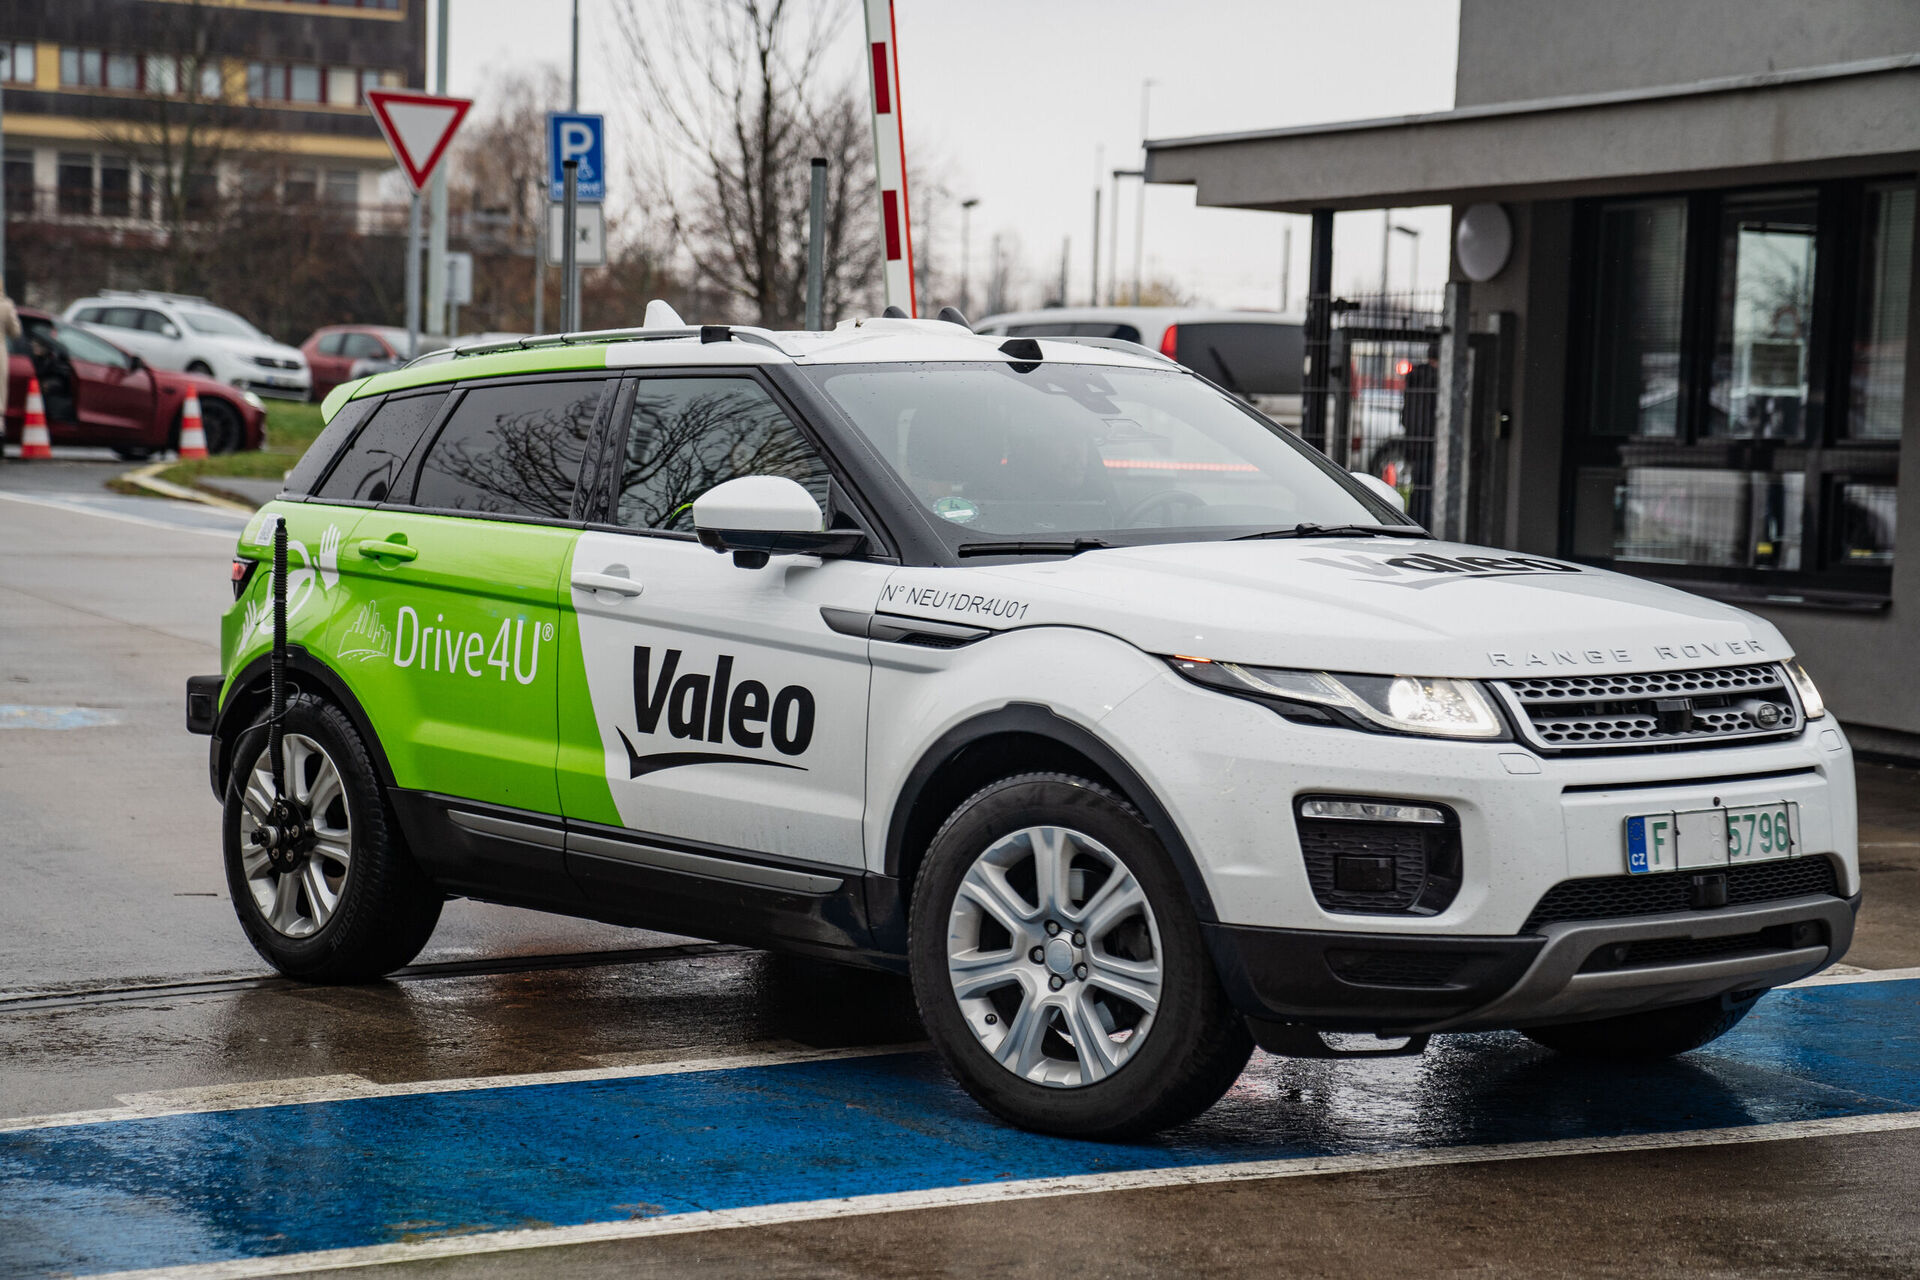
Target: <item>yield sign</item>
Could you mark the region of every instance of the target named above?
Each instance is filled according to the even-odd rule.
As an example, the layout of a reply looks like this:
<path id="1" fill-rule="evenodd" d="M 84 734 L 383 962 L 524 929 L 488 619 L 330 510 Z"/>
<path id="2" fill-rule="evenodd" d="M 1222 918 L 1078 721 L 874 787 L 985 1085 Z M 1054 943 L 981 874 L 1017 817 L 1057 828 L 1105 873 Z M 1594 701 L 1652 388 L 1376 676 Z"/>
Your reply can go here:
<path id="1" fill-rule="evenodd" d="M 365 93 L 378 125 L 416 193 L 425 187 L 472 103 L 470 99 L 437 96 L 405 91 L 369 90 Z"/>

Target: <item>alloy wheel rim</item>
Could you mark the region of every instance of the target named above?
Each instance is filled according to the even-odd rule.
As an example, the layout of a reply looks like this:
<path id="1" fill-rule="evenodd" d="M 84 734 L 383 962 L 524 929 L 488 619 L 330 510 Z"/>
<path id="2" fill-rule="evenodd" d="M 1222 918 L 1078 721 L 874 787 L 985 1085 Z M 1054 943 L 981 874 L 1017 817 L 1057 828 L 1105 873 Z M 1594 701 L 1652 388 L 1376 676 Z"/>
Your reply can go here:
<path id="1" fill-rule="evenodd" d="M 239 827 L 242 869 L 255 906 L 269 927 L 286 938 L 306 938 L 322 930 L 337 910 L 350 872 L 353 847 L 353 816 L 338 765 L 319 743 L 304 735 L 288 733 L 283 737 L 282 758 L 286 796 L 307 816 L 306 831 L 295 845 L 296 860 L 290 871 L 277 870 L 267 851 L 254 843 L 253 833 L 271 818 L 273 787 L 268 751 L 263 747 L 249 772 L 241 800 Z"/>
<path id="2" fill-rule="evenodd" d="M 1138 1052 L 1154 1023 L 1163 984 L 1161 941 L 1154 914 L 1136 877 L 1114 853 L 1085 833 L 1061 826 L 1033 826 L 1000 837 L 976 858 L 961 881 L 950 913 L 947 936 L 948 979 L 965 1020 L 981 1044 L 1003 1068 L 1034 1084 L 1073 1089 L 1098 1083 L 1124 1067 Z"/>

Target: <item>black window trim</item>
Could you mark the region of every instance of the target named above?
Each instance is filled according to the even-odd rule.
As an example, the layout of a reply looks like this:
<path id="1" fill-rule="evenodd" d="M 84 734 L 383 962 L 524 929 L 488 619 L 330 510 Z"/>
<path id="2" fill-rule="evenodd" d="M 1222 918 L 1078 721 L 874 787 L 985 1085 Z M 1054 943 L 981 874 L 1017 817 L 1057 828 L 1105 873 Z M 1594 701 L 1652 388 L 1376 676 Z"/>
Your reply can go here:
<path id="1" fill-rule="evenodd" d="M 1878 479 L 1897 483 L 1901 440 L 1850 440 L 1841 435 L 1849 416 L 1852 349 L 1858 322 L 1855 305 L 1863 247 L 1854 233 L 1869 186 L 1917 181 L 1913 173 L 1881 173 L 1858 177 L 1741 184 L 1706 189 L 1602 195 L 1575 202 L 1561 463 L 1560 557 L 1739 604 L 1854 612 L 1884 610 L 1891 605 L 1894 565 L 1849 565 L 1831 555 L 1837 531 L 1836 481 Z M 1818 207 L 1811 325 L 1819 337 L 1810 352 L 1803 442 L 1723 440 L 1727 464 L 1699 469 L 1721 473 L 1763 469 L 1738 463 L 1770 461 L 1774 453 L 1805 453 L 1805 465 L 1777 473 L 1803 475 L 1800 570 L 1667 564 L 1574 554 L 1575 496 L 1581 467 L 1618 466 L 1618 450 L 1636 437 L 1590 435 L 1598 273 L 1600 269 L 1599 218 L 1606 207 L 1677 199 L 1684 204 L 1681 322 L 1681 387 L 1675 446 L 1697 447 L 1709 403 L 1721 270 L 1722 214 L 1730 198 L 1782 196 L 1810 190 Z"/>

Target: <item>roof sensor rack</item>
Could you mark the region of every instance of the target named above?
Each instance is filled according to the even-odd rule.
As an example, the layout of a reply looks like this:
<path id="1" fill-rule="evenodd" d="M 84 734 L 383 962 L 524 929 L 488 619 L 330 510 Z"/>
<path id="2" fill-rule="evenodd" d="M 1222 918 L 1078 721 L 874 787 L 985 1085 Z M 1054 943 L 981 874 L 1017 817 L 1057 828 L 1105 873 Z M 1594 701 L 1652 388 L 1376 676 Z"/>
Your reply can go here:
<path id="1" fill-rule="evenodd" d="M 756 330 L 729 326 L 687 326 L 679 328 L 626 328 L 541 335 L 441 349 L 417 357 L 406 366 L 437 363 L 447 360 L 542 348 L 694 338 L 704 342 L 740 341 L 768 348 L 784 355 L 792 355 L 770 335 Z"/>

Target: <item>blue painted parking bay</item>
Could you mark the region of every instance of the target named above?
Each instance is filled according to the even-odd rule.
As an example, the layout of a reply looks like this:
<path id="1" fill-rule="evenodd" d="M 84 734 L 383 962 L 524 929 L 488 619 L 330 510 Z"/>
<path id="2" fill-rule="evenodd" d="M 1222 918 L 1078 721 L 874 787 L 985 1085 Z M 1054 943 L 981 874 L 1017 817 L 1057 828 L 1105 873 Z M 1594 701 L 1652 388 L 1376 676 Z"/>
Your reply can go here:
<path id="1" fill-rule="evenodd" d="M 255 1259 L 531 1228 L 549 1228 L 1076 1175 L 1695 1131 L 1920 1112 L 1920 978 L 1812 986 L 1771 994 L 1738 1030 L 1707 1050 L 1665 1063 L 1625 1069 L 1574 1065 L 1507 1033 L 1439 1039 L 1424 1058 L 1312 1063 L 1257 1057 L 1236 1090 L 1202 1120 L 1141 1145 L 1106 1145 L 1035 1137 L 994 1123 L 958 1091 L 925 1052 L 361 1098 L 0 1131 L 0 1274 L 89 1273 Z"/>

